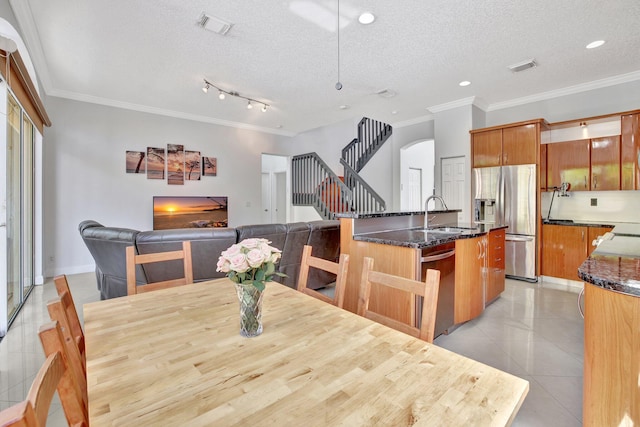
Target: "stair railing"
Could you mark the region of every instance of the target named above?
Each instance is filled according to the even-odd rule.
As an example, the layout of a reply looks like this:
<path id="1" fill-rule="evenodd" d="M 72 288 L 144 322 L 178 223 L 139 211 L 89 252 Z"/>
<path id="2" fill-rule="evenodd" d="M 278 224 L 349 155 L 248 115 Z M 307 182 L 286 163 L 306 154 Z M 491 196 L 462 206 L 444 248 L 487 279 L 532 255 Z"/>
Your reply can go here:
<path id="1" fill-rule="evenodd" d="M 359 213 L 363 213 L 380 212 L 386 210 L 386 204 L 383 198 L 349 165 L 345 161 L 341 159 L 341 163 L 344 168 L 344 184 L 350 189 L 352 196 L 353 211 Z"/>
<path id="2" fill-rule="evenodd" d="M 364 117 L 358 124 L 358 137 L 353 139 L 342 151 L 342 159 L 354 170 L 359 173 L 378 150 L 392 134 L 392 126 L 382 122 Z"/>
<path id="3" fill-rule="evenodd" d="M 292 157 L 292 204 L 300 206 L 313 206 L 324 219 L 335 219 L 335 212 L 352 212 L 352 192 L 316 153 L 314 152 Z"/>

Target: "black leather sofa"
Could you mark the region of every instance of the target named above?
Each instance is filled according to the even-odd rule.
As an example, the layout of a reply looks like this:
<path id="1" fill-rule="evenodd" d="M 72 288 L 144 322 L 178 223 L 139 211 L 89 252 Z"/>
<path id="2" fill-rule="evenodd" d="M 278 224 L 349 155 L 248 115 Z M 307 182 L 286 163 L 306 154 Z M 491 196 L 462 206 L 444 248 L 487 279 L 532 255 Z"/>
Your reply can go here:
<path id="1" fill-rule="evenodd" d="M 79 223 L 80 234 L 96 263 L 97 286 L 103 300 L 127 295 L 125 250 L 126 246 L 135 246 L 137 253 L 141 254 L 177 250 L 181 249 L 181 241 L 191 240 L 194 281 L 203 281 L 224 277 L 224 273 L 216 272 L 216 264 L 221 252 L 236 243 L 247 238 L 265 238 L 271 241 L 271 245 L 282 250 L 282 256 L 277 269 L 288 276 L 274 279 L 294 289 L 298 278 L 303 246 L 310 244 L 313 248 L 312 255 L 334 261 L 338 260 L 340 253 L 340 234 L 339 221 L 318 221 L 283 224 L 264 224 L 240 226 L 236 228 L 203 228 L 145 231 L 124 228 L 106 227 L 92 219 Z M 156 282 L 181 277 L 183 273 L 181 261 L 173 261 L 139 266 L 136 273 L 138 283 Z M 315 289 L 324 287 L 335 280 L 335 276 L 328 273 L 311 269 L 308 287 Z"/>

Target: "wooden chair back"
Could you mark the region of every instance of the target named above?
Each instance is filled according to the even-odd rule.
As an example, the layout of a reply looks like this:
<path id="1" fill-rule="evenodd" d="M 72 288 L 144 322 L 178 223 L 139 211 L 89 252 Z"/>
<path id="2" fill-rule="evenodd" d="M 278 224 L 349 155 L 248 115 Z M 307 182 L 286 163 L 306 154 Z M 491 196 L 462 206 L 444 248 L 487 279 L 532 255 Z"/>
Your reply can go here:
<path id="1" fill-rule="evenodd" d="M 58 344 L 62 351 L 54 351 L 50 353 L 33 381 L 25 401 L 19 403 L 0 412 L 0 425 L 16 427 L 38 427 L 45 426 L 53 397 L 57 390 L 69 426 L 88 426 L 87 406 L 80 395 L 75 376 L 65 358 L 65 345 Z M 56 340 L 62 340 L 61 330 L 56 322 L 41 327 L 40 336 L 44 346 L 45 341 Z"/>
<path id="2" fill-rule="evenodd" d="M 357 313 L 372 320 L 431 343 L 433 342 L 434 337 L 436 313 L 438 298 L 440 275 L 440 271 L 430 269 L 426 270 L 426 278 L 425 282 L 418 281 L 385 273 L 374 271 L 373 266 L 374 262 L 372 258 L 364 257 L 359 296 Z M 408 292 L 412 294 L 422 296 L 423 300 L 420 325 L 415 325 L 413 319 L 410 325 L 369 310 L 369 305 L 372 283 Z"/>
<path id="3" fill-rule="evenodd" d="M 58 296 L 62 299 L 69 323 L 71 334 L 74 338 L 82 355 L 84 355 L 85 350 L 84 341 L 84 335 L 82 327 L 67 279 L 65 275 L 61 275 L 54 277 L 54 282 Z"/>
<path id="4" fill-rule="evenodd" d="M 64 292 L 62 297 L 58 296 L 48 302 L 47 307 L 51 320 L 58 323 L 63 337 L 63 342 L 66 348 L 68 359 L 74 370 L 77 369 L 77 375 L 81 376 L 86 378 L 86 359 L 83 351 L 79 348 L 78 341 L 72 334 L 71 320 L 68 317 L 67 304 L 69 304 L 69 294 Z M 84 351 L 84 342 L 81 343 Z"/>
<path id="5" fill-rule="evenodd" d="M 47 357 L 58 352 L 62 355 L 66 369 L 64 380 L 58 390 L 65 414 L 70 425 L 77 424 L 82 417 L 80 415 L 77 409 L 76 400 L 80 403 L 84 419 L 88 419 L 88 401 L 86 375 L 82 367 L 79 362 L 79 355 L 77 349 L 72 345 L 68 345 L 62 332 L 60 324 L 55 320 L 41 326 L 38 333 L 44 352 Z M 71 348 L 71 353 L 67 350 Z"/>
<path id="6" fill-rule="evenodd" d="M 312 247 L 308 245 L 304 245 L 297 287 L 297 290 L 316 298 L 342 308 L 343 307 L 349 259 L 349 255 L 345 254 L 341 254 L 338 263 L 312 256 Z M 313 289 L 307 288 L 309 273 L 309 268 L 317 268 L 335 274 L 336 278 L 334 295 L 333 299 Z"/>
<path id="7" fill-rule="evenodd" d="M 191 241 L 183 241 L 182 246 L 182 250 L 174 251 L 145 254 L 139 255 L 135 253 L 135 249 L 132 245 L 126 248 L 126 261 L 127 287 L 128 295 L 133 295 L 139 293 L 168 288 L 193 283 L 193 273 L 191 249 Z M 184 277 L 175 279 L 141 285 L 136 285 L 136 265 L 158 262 L 170 261 L 173 260 L 183 260 Z"/>

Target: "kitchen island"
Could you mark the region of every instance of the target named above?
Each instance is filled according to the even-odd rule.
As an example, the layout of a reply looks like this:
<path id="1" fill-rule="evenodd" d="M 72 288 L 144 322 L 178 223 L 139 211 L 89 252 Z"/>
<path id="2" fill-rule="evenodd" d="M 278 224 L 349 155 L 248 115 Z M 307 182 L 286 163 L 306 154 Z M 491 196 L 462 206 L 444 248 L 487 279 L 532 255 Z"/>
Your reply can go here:
<path id="1" fill-rule="evenodd" d="M 406 212 L 340 215 L 341 227 L 341 252 L 350 254 L 350 261 L 344 307 L 354 313 L 357 309 L 360 279 L 363 257 L 374 258 L 374 269 L 391 274 L 416 280 L 424 280 L 424 271 L 429 268 L 441 270 L 441 278 L 436 328 L 436 335 L 449 332 L 455 326 L 480 315 L 488 303 L 497 298 L 504 288 L 504 226 L 495 226 L 464 224 L 457 224 L 457 210 L 429 211 L 429 229 L 425 229 L 425 212 Z M 420 311 L 420 301 L 396 290 L 382 288 L 372 291 L 370 306 L 372 310 L 409 324 Z"/>
<path id="2" fill-rule="evenodd" d="M 640 425 L 640 326 L 640 225 L 622 224 L 615 227 L 578 269 L 578 276 L 586 282 L 584 286 L 584 322 L 585 342 L 583 388 L 583 422 L 585 426 L 618 425 Z"/>

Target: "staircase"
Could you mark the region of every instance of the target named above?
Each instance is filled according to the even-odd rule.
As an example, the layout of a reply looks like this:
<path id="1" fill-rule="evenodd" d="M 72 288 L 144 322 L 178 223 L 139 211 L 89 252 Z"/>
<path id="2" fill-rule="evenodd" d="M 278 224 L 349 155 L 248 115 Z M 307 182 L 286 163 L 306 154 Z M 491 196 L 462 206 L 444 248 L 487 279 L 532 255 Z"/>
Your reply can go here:
<path id="1" fill-rule="evenodd" d="M 364 117 L 358 124 L 358 136 L 349 143 L 342 151 L 340 162 L 344 169 L 344 178 L 337 176 L 315 152 L 294 156 L 292 160 L 292 205 L 297 206 L 313 206 L 324 219 L 335 219 L 335 214 L 343 212 L 361 213 L 385 211 L 386 206 L 384 200 L 363 180 L 359 173 L 384 143 L 392 135 L 392 127 L 387 124 Z"/>

